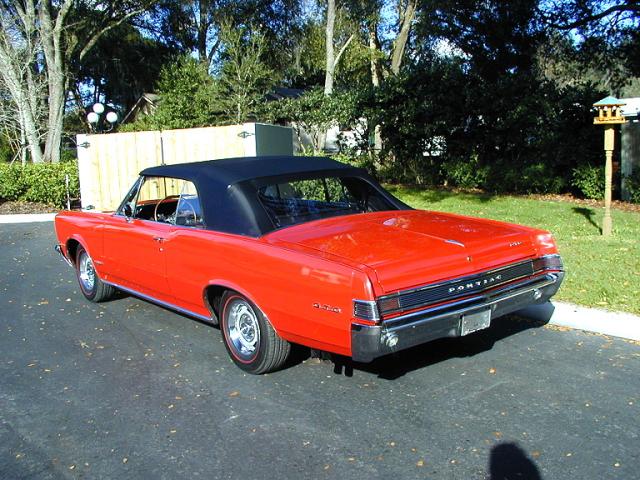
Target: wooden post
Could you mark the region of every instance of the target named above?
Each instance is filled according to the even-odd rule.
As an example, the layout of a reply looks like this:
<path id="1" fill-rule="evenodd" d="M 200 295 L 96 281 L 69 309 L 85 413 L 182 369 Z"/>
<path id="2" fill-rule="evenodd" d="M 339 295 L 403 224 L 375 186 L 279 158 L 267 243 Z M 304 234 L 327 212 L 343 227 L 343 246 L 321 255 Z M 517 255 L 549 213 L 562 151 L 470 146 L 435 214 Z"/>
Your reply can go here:
<path id="1" fill-rule="evenodd" d="M 606 154 L 605 177 L 605 196 L 604 200 L 605 206 L 603 221 L 603 230 L 602 232 L 604 236 L 611 236 L 612 232 L 611 204 L 612 192 L 612 150 L 608 150 L 604 153 Z"/>
<path id="2" fill-rule="evenodd" d="M 611 202 L 612 196 L 612 183 L 613 171 L 612 160 L 615 138 L 615 125 L 626 123 L 621 107 L 627 104 L 616 98 L 609 96 L 593 104 L 598 109 L 598 117 L 594 118 L 594 124 L 604 126 L 604 147 L 606 160 L 605 167 L 605 196 L 604 200 L 605 206 L 602 231 L 603 236 L 612 236 Z"/>
<path id="3" fill-rule="evenodd" d="M 603 236 L 611 236 L 612 232 L 611 204 L 612 196 L 612 182 L 613 170 L 612 161 L 615 137 L 615 132 L 614 125 L 606 125 L 604 135 L 604 145 L 606 161 L 605 166 L 605 193 L 604 198 L 605 208 L 603 220 Z"/>

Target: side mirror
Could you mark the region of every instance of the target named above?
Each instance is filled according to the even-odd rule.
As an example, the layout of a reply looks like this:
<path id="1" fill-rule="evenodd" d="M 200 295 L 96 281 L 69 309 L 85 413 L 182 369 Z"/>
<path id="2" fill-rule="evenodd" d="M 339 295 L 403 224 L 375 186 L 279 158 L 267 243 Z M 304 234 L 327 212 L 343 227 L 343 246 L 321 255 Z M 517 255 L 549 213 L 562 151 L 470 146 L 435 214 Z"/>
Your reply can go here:
<path id="1" fill-rule="evenodd" d="M 130 204 L 126 204 L 123 209 L 123 212 L 126 218 L 128 219 L 132 218 L 133 214 L 133 212 L 132 208 Z"/>

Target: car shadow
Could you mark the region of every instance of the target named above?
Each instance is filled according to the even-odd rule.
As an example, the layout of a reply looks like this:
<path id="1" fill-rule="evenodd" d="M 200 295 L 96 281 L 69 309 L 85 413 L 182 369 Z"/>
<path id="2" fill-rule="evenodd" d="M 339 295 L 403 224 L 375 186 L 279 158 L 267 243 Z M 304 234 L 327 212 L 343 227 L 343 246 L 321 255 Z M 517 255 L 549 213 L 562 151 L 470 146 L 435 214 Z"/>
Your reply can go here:
<path id="1" fill-rule="evenodd" d="M 524 309 L 521 315 L 508 315 L 492 323 L 491 327 L 464 337 L 444 338 L 379 358 L 370 363 L 358 363 L 348 357 L 317 350 L 294 344 L 288 359 L 280 370 L 285 370 L 296 366 L 311 358 L 321 362 L 332 362 L 334 374 L 352 377 L 355 370 L 371 373 L 384 380 L 394 380 L 416 370 L 454 358 L 470 357 L 492 349 L 495 342 L 529 329 L 538 328 L 547 324 L 554 310 L 553 305 L 548 302 L 533 309 Z M 109 302 L 129 297 L 138 299 L 144 302 L 218 330 L 219 326 L 184 313 L 153 303 L 129 293 L 117 290 L 113 297 L 105 302 Z"/>
<path id="2" fill-rule="evenodd" d="M 602 229 L 596 222 L 594 219 L 595 213 L 594 209 L 583 207 L 573 207 L 572 209 L 574 213 L 581 215 L 586 218 L 591 225 L 597 229 L 600 234 L 602 233 Z"/>
<path id="3" fill-rule="evenodd" d="M 135 296 L 116 288 L 116 289 L 113 295 L 112 295 L 108 298 L 100 302 L 103 303 L 109 303 L 122 300 L 126 298 L 132 298 L 139 299 L 144 301 L 145 300 Z M 151 302 L 146 302 L 149 303 Z"/>
<path id="4" fill-rule="evenodd" d="M 542 477 L 535 463 L 517 443 L 505 442 L 494 446 L 491 451 L 489 461 L 489 480 L 514 480 L 518 479 L 537 480 L 542 480 Z"/>
<path id="5" fill-rule="evenodd" d="M 370 363 L 358 363 L 348 357 L 332 355 L 331 360 L 334 365 L 334 374 L 352 377 L 354 369 L 374 374 L 379 378 L 387 380 L 395 380 L 413 371 L 454 358 L 460 358 L 471 357 L 483 352 L 491 350 L 496 342 L 508 337 L 529 329 L 538 328 L 546 324 L 547 320 L 540 318 L 530 318 L 522 316 L 511 315 L 498 319 L 490 328 L 464 337 L 448 338 L 437 340 L 386 356 L 377 359 Z"/>

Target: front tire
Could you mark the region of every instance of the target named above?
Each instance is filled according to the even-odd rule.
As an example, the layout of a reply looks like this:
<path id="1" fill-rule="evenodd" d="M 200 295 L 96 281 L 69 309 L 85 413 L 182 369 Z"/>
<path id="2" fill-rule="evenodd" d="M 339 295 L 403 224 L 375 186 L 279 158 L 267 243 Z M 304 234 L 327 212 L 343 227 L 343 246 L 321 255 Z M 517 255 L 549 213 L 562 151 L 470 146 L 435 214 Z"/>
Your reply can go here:
<path id="1" fill-rule="evenodd" d="M 97 303 L 107 300 L 113 296 L 115 292 L 115 288 L 102 282 L 98 276 L 91 258 L 83 247 L 79 246 L 77 250 L 75 263 L 77 279 L 81 290 L 84 296 L 89 300 Z"/>
<path id="2" fill-rule="evenodd" d="M 238 367 L 251 374 L 261 374 L 274 371 L 282 367 L 288 358 L 291 348 L 289 342 L 280 338 L 262 312 L 251 302 L 245 297 L 235 292 L 226 292 L 221 299 L 221 329 L 225 345 L 231 358 Z"/>

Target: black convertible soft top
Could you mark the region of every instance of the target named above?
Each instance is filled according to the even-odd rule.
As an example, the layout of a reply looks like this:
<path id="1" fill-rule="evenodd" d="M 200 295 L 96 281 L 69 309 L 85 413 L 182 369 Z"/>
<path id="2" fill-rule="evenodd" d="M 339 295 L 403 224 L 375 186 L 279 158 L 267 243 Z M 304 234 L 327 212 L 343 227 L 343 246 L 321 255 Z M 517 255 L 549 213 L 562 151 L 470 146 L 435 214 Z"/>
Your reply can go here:
<path id="1" fill-rule="evenodd" d="M 260 157 L 243 157 L 159 166 L 148 168 L 142 171 L 140 175 L 170 177 L 194 181 L 199 178 L 206 178 L 215 183 L 229 185 L 243 181 L 257 178 L 326 170 L 346 169 L 357 170 L 356 168 L 325 157 L 279 156 L 264 156 Z"/>
<path id="2" fill-rule="evenodd" d="M 275 227 L 258 200 L 257 187 L 280 181 L 327 176 L 346 177 L 358 177 L 368 182 L 400 209 L 409 208 L 385 191 L 378 184 L 365 170 L 341 163 L 325 157 L 279 156 L 263 156 L 261 157 L 243 157 L 150 167 L 140 172 L 141 176 L 168 177 L 192 181 L 196 187 L 202 205 L 204 218 L 207 229 L 257 237 L 272 231 Z"/>

